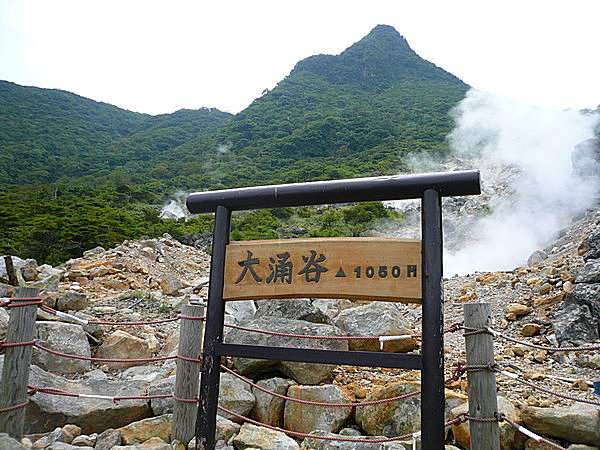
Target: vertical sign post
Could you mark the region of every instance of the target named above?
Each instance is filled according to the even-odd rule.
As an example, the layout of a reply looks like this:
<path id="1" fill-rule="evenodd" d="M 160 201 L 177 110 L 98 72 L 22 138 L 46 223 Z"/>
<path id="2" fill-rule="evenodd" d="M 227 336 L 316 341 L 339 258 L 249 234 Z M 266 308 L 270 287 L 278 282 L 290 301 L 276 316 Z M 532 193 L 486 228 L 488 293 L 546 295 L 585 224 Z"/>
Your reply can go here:
<path id="1" fill-rule="evenodd" d="M 423 289 L 422 318 L 422 343 L 423 365 L 421 380 L 422 389 L 421 402 L 422 449 L 439 449 L 444 447 L 445 436 L 444 423 L 445 402 L 444 389 L 443 319 L 442 266 L 442 239 L 441 200 L 439 193 L 432 189 L 426 189 L 423 195 L 422 202 L 422 247 L 423 251 L 422 276 Z M 431 424 L 425 433 L 425 427 L 427 423 Z"/>
<path id="2" fill-rule="evenodd" d="M 220 378 L 220 356 L 216 355 L 215 349 L 217 344 L 222 341 L 225 309 L 223 298 L 223 285 L 226 247 L 229 241 L 231 210 L 223 206 L 217 206 L 215 216 L 211 265 L 211 272 L 204 342 L 202 376 L 201 375 L 199 406 L 196 427 L 197 448 L 204 450 L 212 450 L 215 446 L 215 439 L 216 419 Z"/>

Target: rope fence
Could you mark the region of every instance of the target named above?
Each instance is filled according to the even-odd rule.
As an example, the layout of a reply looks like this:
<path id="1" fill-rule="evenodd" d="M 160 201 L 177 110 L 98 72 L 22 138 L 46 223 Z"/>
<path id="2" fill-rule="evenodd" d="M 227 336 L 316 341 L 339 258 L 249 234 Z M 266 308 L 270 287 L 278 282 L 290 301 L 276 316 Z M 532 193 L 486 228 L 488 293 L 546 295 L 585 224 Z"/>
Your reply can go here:
<path id="1" fill-rule="evenodd" d="M 1 299 L 0 307 L 15 308 L 35 305 L 46 312 L 68 320 L 87 325 L 129 326 L 162 324 L 182 320 L 205 320 L 205 316 L 199 317 L 180 314 L 173 318 L 149 321 L 127 322 L 118 322 L 87 320 L 55 310 L 44 305 L 42 299 L 37 297 L 26 297 L 11 299 Z M 4 340 L 0 342 L 0 354 L 13 347 L 32 346 L 40 350 L 57 356 L 93 362 L 126 363 L 137 363 L 154 362 L 177 359 L 195 363 L 202 363 L 202 359 L 186 357 L 180 355 L 145 358 L 119 359 L 88 357 L 68 354 L 47 348 L 34 340 L 23 342 L 7 342 Z M 459 380 L 464 373 L 473 372 L 492 371 L 542 392 L 572 401 L 600 406 L 600 401 L 571 396 L 547 389 L 523 379 L 519 375 L 502 369 L 496 362 L 487 364 L 458 365 L 454 370 L 451 378 L 446 383 Z M 327 407 L 352 407 L 369 406 L 399 401 L 422 394 L 420 390 L 399 396 L 372 401 L 341 403 L 316 402 L 291 397 L 273 392 L 262 387 L 225 366 L 221 364 L 221 370 L 230 374 L 256 389 L 274 397 L 287 401 L 314 406 Z M 297 438 L 312 438 L 321 440 L 363 443 L 381 443 L 412 439 L 414 445 L 421 432 L 412 433 L 389 438 L 359 439 L 361 438 L 323 436 L 296 432 L 256 421 L 219 406 L 219 410 L 244 421 L 284 433 Z M 530 347 L 555 352 L 568 352 L 591 351 L 600 349 L 600 344 L 596 344 L 577 347 L 547 347 L 515 339 L 489 327 L 483 328 L 465 327 L 462 322 L 457 322 L 444 329 L 445 334 L 462 330 L 465 337 L 480 334 L 490 334 L 494 338 L 499 338 Z M 146 400 L 172 398 L 176 401 L 184 403 L 198 403 L 198 398 L 191 399 L 181 398 L 173 394 L 133 396 L 118 396 L 72 393 L 48 387 L 28 386 L 28 395 L 32 396 L 39 393 L 77 398 L 87 398 L 113 401 L 117 405 L 119 401 L 130 400 Z M 422 337 L 421 333 L 393 336 L 315 336 L 276 332 L 234 325 L 224 325 L 230 328 L 275 336 L 321 340 L 378 340 L 383 347 L 384 341 Z M 479 422 L 506 422 L 532 439 L 558 449 L 564 448 L 526 429 L 501 413 L 496 413 L 494 418 L 477 418 L 464 413 L 445 424 L 446 427 L 468 421 Z M 0 409 L 0 414 L 26 407 L 30 402 L 29 398 L 25 402 Z"/>

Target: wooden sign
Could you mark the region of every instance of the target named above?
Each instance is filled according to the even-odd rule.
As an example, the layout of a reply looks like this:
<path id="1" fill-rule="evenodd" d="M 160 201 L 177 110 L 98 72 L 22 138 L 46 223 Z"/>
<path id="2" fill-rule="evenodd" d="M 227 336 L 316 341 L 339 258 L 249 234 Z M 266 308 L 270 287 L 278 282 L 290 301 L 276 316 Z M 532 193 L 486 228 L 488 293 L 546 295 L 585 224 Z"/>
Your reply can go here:
<path id="1" fill-rule="evenodd" d="M 227 247 L 223 299 L 230 300 L 305 297 L 320 298 L 342 298 L 409 302 L 421 303 L 421 242 L 413 240 L 370 238 L 318 238 L 314 239 L 299 239 L 231 242 Z"/>

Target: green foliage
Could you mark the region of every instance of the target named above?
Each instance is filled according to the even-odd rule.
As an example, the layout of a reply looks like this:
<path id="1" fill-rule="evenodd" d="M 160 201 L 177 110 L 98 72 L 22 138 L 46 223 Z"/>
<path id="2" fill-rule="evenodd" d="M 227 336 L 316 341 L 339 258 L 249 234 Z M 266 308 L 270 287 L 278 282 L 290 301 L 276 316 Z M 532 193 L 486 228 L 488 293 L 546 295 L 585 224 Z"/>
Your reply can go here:
<path id="1" fill-rule="evenodd" d="M 409 153 L 424 153 L 439 159 L 449 152 L 445 139 L 453 124 L 447 112 L 463 98 L 468 86 L 454 76 L 418 56 L 392 27 L 381 25 L 339 55 L 317 55 L 299 62 L 289 75 L 273 89 L 235 116 L 208 107 L 149 117 L 62 91 L 25 87 L 0 80 L 0 251 L 56 264 L 98 245 L 113 246 L 125 239 L 159 236 L 167 232 L 178 238 L 208 231 L 212 225 L 212 215 L 186 221 L 159 218 L 158 207 L 166 195 L 177 190 L 198 191 L 257 185 L 300 182 L 391 174 L 401 171 Z M 307 208 L 286 208 L 236 214 L 232 229 L 232 239 L 279 238 L 278 229 L 292 224 L 305 228 L 307 236 L 357 236 L 380 220 L 399 219 L 378 203 L 343 207 Z"/>

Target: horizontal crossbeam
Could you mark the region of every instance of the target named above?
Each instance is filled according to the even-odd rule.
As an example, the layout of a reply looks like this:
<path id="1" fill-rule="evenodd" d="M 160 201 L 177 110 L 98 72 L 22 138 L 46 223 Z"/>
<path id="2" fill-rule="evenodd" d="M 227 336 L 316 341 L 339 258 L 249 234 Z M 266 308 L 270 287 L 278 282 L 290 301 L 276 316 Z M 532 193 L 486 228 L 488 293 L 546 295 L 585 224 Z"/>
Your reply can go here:
<path id="1" fill-rule="evenodd" d="M 480 194 L 479 171 L 456 171 L 454 172 L 417 174 L 361 178 L 251 187 L 193 193 L 188 196 L 186 203 L 190 212 L 196 214 L 214 212 L 219 204 L 231 210 L 242 210 L 353 202 L 394 200 L 420 198 L 426 189 L 435 189 L 441 197 Z"/>
<path id="2" fill-rule="evenodd" d="M 332 350 L 322 349 L 313 349 L 274 347 L 239 344 L 230 344 L 216 343 L 215 349 L 216 356 L 228 356 L 261 359 L 272 360 L 328 364 L 392 368 L 422 370 L 422 359 L 421 355 L 378 352 Z"/>

